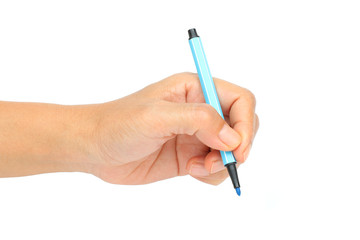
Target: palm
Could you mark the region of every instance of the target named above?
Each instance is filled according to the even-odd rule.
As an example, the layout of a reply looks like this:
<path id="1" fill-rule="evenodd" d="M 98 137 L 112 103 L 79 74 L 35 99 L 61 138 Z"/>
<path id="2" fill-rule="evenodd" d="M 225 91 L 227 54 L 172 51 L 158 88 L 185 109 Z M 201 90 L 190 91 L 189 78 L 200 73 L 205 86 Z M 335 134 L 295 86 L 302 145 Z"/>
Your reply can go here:
<path id="1" fill-rule="evenodd" d="M 109 182 L 121 184 L 144 184 L 169 178 L 185 175 L 187 174 L 186 165 L 188 160 L 195 156 L 204 155 L 208 154 L 209 148 L 198 140 L 195 136 L 183 135 L 177 135 L 176 137 L 167 141 L 159 148 L 155 152 L 151 150 L 151 146 L 147 145 L 148 152 L 144 151 L 138 152 L 140 157 L 139 160 L 130 162 L 124 165 L 116 167 L 107 167 L 102 170 L 101 178 Z M 154 142 L 148 144 L 154 145 Z"/>

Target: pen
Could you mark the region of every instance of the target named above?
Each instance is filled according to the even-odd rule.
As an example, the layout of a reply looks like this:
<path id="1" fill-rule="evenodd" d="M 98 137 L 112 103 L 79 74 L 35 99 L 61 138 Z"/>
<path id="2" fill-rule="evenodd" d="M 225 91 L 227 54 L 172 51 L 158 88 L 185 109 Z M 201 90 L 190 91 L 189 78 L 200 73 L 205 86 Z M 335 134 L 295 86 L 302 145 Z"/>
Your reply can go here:
<path id="1" fill-rule="evenodd" d="M 199 78 L 206 103 L 214 107 L 219 114 L 224 119 L 220 104 L 215 87 L 210 71 L 205 54 L 200 37 L 198 35 L 195 28 L 193 28 L 188 30 L 189 38 L 189 42 Z M 237 194 L 240 196 L 241 193 L 240 188 L 236 165 L 237 162 L 232 152 L 230 151 L 220 151 L 224 166 L 226 166 L 227 169 L 232 182 Z"/>

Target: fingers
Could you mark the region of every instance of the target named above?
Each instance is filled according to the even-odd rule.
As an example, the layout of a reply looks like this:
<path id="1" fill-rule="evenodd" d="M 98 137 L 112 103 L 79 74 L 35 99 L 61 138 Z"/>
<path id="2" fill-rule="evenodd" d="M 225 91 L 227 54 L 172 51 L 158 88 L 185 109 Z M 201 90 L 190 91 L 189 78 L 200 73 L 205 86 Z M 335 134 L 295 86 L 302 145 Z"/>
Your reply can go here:
<path id="1" fill-rule="evenodd" d="M 217 172 L 221 170 L 225 169 L 225 168 L 222 161 L 220 153 L 218 150 L 212 150 L 212 151 L 208 153 L 206 157 L 204 159 L 204 166 L 210 174 Z"/>
<path id="2" fill-rule="evenodd" d="M 255 116 L 255 127 L 254 134 L 252 136 L 250 143 L 245 149 L 243 155 L 243 161 L 240 163 L 243 163 L 248 158 L 250 151 L 251 150 L 253 141 L 257 132 L 259 128 L 259 119 L 256 113 Z M 239 149 L 238 151 L 240 151 Z"/>
<path id="3" fill-rule="evenodd" d="M 212 148 L 220 150 L 228 151 L 222 143 L 224 143 L 219 136 L 220 131 L 223 125 L 221 118 L 214 109 L 207 108 L 201 104 L 206 101 L 204 100 L 199 79 L 196 74 L 188 73 L 177 74 L 161 82 L 161 91 L 154 91 L 152 96 L 170 102 L 188 105 L 193 104 L 194 109 L 186 112 L 191 113 L 194 119 L 188 116 L 189 122 L 184 121 L 181 117 L 177 120 L 183 122 L 182 129 L 175 129 L 172 133 L 185 134 L 194 134 L 206 145 Z M 238 163 L 243 163 L 249 155 L 253 141 L 259 127 L 259 121 L 258 117 L 255 113 L 256 100 L 254 96 L 250 91 L 246 89 L 220 79 L 214 78 L 215 85 L 218 95 L 223 113 L 228 125 L 240 135 L 241 142 L 237 147 L 230 149 L 233 153 Z M 226 169 L 222 166 L 222 162 L 219 151 L 213 151 L 205 157 L 196 157 L 189 160 L 187 167 L 190 175 L 204 182 L 212 184 L 218 184 L 225 180 L 228 175 Z M 188 126 L 192 121 L 196 125 Z M 213 126 L 206 124 L 213 121 Z M 229 136 L 230 132 L 224 135 Z M 202 109 L 195 111 L 196 108 Z"/>
<path id="4" fill-rule="evenodd" d="M 210 172 L 205 168 L 204 163 L 204 157 L 202 156 L 198 156 L 190 159 L 187 164 L 186 168 L 190 175 L 194 177 L 202 177 L 209 176 L 210 174 Z"/>
<path id="5" fill-rule="evenodd" d="M 157 112 L 157 120 L 162 126 L 157 130 L 162 132 L 162 136 L 171 136 L 177 134 L 183 134 L 194 135 L 204 144 L 212 148 L 225 151 L 229 151 L 234 149 L 239 146 L 241 139 L 240 135 L 235 131 L 226 123 L 212 106 L 204 103 L 177 103 L 164 101 L 160 106 L 161 107 Z"/>
<path id="6" fill-rule="evenodd" d="M 238 162 L 243 163 L 248 155 L 251 148 L 252 142 L 255 136 L 258 126 L 258 119 L 255 113 L 255 109 L 256 101 L 254 95 L 248 90 L 235 85 L 220 79 L 215 79 L 215 84 L 218 94 L 221 105 L 224 115 L 229 116 L 230 125 L 233 129 L 239 133 L 242 139 L 242 143 L 238 148 L 233 151 L 234 156 Z"/>
<path id="7" fill-rule="evenodd" d="M 217 150 L 213 150 L 204 157 L 197 157 L 193 159 L 190 159 L 187 165 L 187 169 L 190 175 L 199 180 L 203 182 L 208 184 L 217 185 L 221 183 L 229 176 L 226 168 L 223 163 L 220 152 Z M 244 162 L 248 157 L 252 144 L 251 144 L 244 150 Z M 259 127 L 259 122 L 257 114 L 256 116 L 255 133 L 253 137 L 254 138 Z M 197 160 L 197 167 L 194 169 L 191 168 L 193 160 Z M 238 168 L 241 162 L 238 162 L 237 166 Z"/>
<path id="8" fill-rule="evenodd" d="M 186 168 L 189 172 L 190 175 L 195 176 L 207 176 L 210 174 L 212 174 L 220 171 L 226 169 L 223 164 L 219 151 L 215 150 L 213 150 L 204 157 L 205 156 L 197 156 L 193 158 L 190 159 L 187 164 Z"/>
<path id="9" fill-rule="evenodd" d="M 254 96 L 250 91 L 246 89 L 226 81 L 217 78 L 213 78 L 223 113 L 225 118 L 228 117 L 230 125 L 241 137 L 241 145 L 233 152 L 236 159 L 241 163 L 245 161 L 245 155 L 248 154 L 247 150 L 251 148 L 252 143 L 258 127 L 258 119 L 255 113 L 255 109 L 256 101 Z M 157 91 L 153 92 L 154 96 L 158 96 L 164 100 L 174 102 L 186 102 L 191 103 L 200 102 L 204 102 L 203 94 L 201 89 L 201 85 L 197 75 L 192 73 L 179 73 L 161 81 L 161 91 Z"/>
<path id="10" fill-rule="evenodd" d="M 203 182 L 214 185 L 217 185 L 221 183 L 228 177 L 228 173 L 226 169 L 223 165 L 221 158 L 217 160 L 218 154 L 220 157 L 219 151 L 214 151 L 209 153 L 206 157 L 200 156 L 194 157 L 189 160 L 186 168 L 191 176 Z"/>
<path id="11" fill-rule="evenodd" d="M 186 168 L 189 174 L 190 175 L 198 180 L 208 184 L 217 185 L 221 183 L 228 177 L 228 173 L 226 168 L 223 163 L 220 152 L 217 150 L 213 150 L 205 156 L 198 156 L 193 158 L 188 161 Z M 244 156 L 244 161 L 246 160 L 250 152 L 252 144 L 251 144 L 245 149 Z M 259 122 L 256 114 L 255 135 L 259 127 Z M 239 167 L 240 162 L 238 162 L 237 167 Z"/>

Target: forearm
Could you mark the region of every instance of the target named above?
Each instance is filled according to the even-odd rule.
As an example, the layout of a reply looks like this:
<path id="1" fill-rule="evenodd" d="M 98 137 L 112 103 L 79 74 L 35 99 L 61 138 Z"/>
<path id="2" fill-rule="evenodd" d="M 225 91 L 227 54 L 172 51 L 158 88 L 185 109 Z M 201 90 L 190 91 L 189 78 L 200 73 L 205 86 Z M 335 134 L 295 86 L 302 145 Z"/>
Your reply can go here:
<path id="1" fill-rule="evenodd" d="M 9 177 L 22 176 L 42 173 L 72 171 L 81 171 L 88 172 L 90 167 L 89 162 L 90 154 L 89 152 L 95 119 L 91 117 L 91 105 L 77 106 L 66 106 L 53 104 L 33 103 L 0 102 L 0 177 Z"/>

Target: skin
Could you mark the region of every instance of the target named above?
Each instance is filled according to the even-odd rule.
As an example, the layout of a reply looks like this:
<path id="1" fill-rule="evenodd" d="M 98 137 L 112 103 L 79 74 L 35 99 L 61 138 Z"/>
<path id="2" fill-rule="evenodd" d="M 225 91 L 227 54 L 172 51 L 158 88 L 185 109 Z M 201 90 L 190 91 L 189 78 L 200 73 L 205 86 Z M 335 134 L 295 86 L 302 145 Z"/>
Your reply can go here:
<path id="1" fill-rule="evenodd" d="M 217 78 L 214 81 L 225 119 L 224 121 L 213 107 L 205 103 L 199 80 L 195 73 L 179 73 L 152 84 L 132 94 L 117 100 L 100 104 L 69 106 L 39 103 L 0 102 L 0 177 L 12 177 L 53 172 L 84 172 L 92 174 L 110 183 L 119 184 L 145 184 L 165 179 L 189 174 L 202 182 L 218 185 L 227 178 L 228 174 L 222 163 L 219 150 L 232 151 L 239 164 L 243 163 L 248 156 L 259 125 L 258 117 L 255 113 L 255 97 L 249 90 Z"/>

